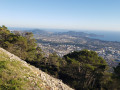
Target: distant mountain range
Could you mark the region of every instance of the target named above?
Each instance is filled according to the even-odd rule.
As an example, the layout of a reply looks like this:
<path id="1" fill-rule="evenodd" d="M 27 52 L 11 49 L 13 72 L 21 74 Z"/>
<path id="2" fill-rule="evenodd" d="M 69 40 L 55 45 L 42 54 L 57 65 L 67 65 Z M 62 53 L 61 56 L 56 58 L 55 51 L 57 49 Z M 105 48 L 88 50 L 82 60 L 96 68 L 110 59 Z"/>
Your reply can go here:
<path id="1" fill-rule="evenodd" d="M 69 32 L 61 32 L 55 33 L 53 34 L 63 35 L 67 35 L 77 37 L 104 37 L 102 35 L 90 34 L 83 32 L 71 31 L 67 31 Z"/>
<path id="2" fill-rule="evenodd" d="M 43 35 L 41 36 L 46 35 L 67 35 L 77 37 L 105 37 L 102 35 L 98 35 L 93 33 L 89 34 L 84 32 L 78 31 L 69 30 L 59 29 L 38 29 L 30 28 L 26 28 L 12 27 L 8 27 L 10 30 L 15 31 L 23 31 L 32 32 L 33 34 L 38 36 L 39 35 Z M 56 33 L 56 31 L 57 31 L 57 32 Z M 63 33 L 63 31 L 64 31 L 64 32 Z"/>
<path id="3" fill-rule="evenodd" d="M 105 37 L 102 35 L 98 35 L 91 33 L 93 34 L 89 34 L 84 32 L 74 31 L 60 32 L 50 32 L 43 30 L 38 29 L 35 29 L 31 30 L 25 30 L 23 31 L 31 32 L 35 35 L 38 35 L 36 36 L 40 35 L 44 36 L 42 35 L 67 35 L 75 37 Z"/>

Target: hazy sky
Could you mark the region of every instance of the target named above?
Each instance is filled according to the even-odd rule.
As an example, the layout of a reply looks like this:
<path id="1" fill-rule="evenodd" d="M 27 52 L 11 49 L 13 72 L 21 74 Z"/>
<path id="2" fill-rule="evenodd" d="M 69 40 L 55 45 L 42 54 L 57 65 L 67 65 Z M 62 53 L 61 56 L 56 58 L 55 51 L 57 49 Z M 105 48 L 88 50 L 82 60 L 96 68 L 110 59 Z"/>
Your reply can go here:
<path id="1" fill-rule="evenodd" d="M 0 25 L 5 25 L 8 27 L 27 27 L 32 28 L 30 27 L 37 28 L 54 28 L 71 29 L 90 30 L 120 30 L 120 0 L 0 0 Z"/>

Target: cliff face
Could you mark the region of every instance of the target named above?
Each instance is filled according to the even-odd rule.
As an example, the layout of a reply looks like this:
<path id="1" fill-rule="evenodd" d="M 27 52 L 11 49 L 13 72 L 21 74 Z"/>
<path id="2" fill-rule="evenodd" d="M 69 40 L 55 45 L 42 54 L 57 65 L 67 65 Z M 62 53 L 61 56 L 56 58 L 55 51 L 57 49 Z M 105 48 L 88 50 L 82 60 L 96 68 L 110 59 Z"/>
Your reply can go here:
<path id="1" fill-rule="evenodd" d="M 73 89 L 66 85 L 60 80 L 54 78 L 47 74 L 35 67 L 31 65 L 30 65 L 16 56 L 1 48 L 0 49 L 0 90 L 3 89 L 1 90 L 7 89 L 14 90 L 18 89 L 16 90 L 73 90 Z"/>

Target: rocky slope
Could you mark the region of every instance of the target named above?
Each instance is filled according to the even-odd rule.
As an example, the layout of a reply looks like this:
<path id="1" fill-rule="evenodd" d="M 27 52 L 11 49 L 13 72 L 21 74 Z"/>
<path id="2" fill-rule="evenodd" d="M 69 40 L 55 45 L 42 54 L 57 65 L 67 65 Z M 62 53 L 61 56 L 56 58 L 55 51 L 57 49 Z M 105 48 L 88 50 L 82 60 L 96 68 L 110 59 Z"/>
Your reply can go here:
<path id="1" fill-rule="evenodd" d="M 0 49 L 0 90 L 17 90 L 15 89 L 20 90 L 73 90 L 73 89 L 66 85 L 60 80 L 56 79 L 45 73 L 37 68 L 33 67 L 35 66 L 30 65 L 16 56 L 1 48 Z"/>

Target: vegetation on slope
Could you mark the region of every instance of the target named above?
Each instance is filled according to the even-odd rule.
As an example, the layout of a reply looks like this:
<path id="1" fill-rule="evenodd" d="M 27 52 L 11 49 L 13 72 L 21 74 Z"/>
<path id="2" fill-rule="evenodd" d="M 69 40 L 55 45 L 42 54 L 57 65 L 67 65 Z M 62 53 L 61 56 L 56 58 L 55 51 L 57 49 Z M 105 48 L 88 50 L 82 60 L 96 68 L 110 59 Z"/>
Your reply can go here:
<path id="1" fill-rule="evenodd" d="M 3 49 L 0 48 L 0 90 L 72 90 L 72 88 L 70 88 L 66 85 L 61 82 L 61 81 L 50 76 L 38 69 L 28 64 L 12 54 L 8 52 Z"/>
<path id="2" fill-rule="evenodd" d="M 35 87 L 36 89 L 39 88 L 39 89 L 42 87 L 41 84 L 42 86 L 41 82 L 42 83 L 40 79 L 36 76 L 34 72 L 29 69 L 31 68 L 29 68 L 23 64 L 23 63 L 19 61 L 14 59 L 10 59 L 10 57 L 5 53 L 0 50 L 0 90 L 19 90 L 17 89 L 22 90 L 30 90 L 32 88 L 34 89 Z"/>

